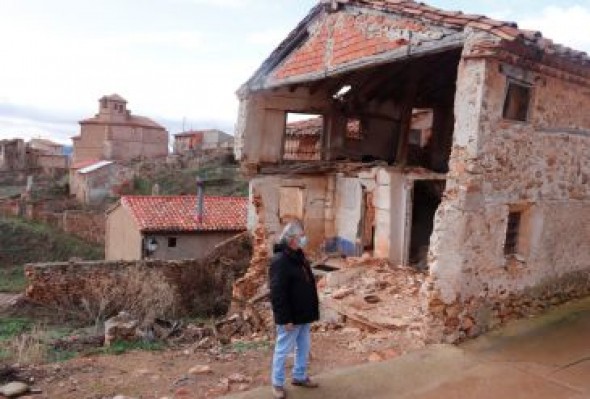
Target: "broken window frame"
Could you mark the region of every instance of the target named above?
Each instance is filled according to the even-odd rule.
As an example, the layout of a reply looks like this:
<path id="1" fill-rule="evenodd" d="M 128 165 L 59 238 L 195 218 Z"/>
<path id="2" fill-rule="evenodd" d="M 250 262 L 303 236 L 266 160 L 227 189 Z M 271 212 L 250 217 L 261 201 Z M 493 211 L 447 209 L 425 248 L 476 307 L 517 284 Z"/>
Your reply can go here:
<path id="1" fill-rule="evenodd" d="M 531 113 L 534 91 L 534 86 L 530 83 L 524 81 L 509 77 L 507 77 L 503 103 L 502 110 L 502 118 L 505 120 L 518 123 L 527 123 L 530 121 Z M 519 119 L 517 114 L 515 117 L 508 115 L 509 103 L 510 95 L 511 91 L 511 87 L 516 87 L 519 89 L 523 88 L 528 91 L 528 95 L 526 109 L 526 114 L 524 115 L 524 119 Z"/>
<path id="2" fill-rule="evenodd" d="M 345 139 L 348 140 L 356 142 L 361 141 L 364 139 L 365 132 L 364 131 L 364 126 L 363 119 L 359 117 L 347 117 L 346 122 Z M 357 122 L 359 127 L 358 134 L 356 135 L 352 135 L 348 127 L 350 123 L 354 123 Z"/>
<path id="3" fill-rule="evenodd" d="M 322 113 L 309 112 L 301 111 L 295 111 L 286 110 L 284 113 L 284 125 L 281 145 L 280 162 L 282 163 L 305 162 L 315 162 L 320 161 L 324 159 L 324 143 L 326 132 L 326 115 Z M 287 132 L 287 128 L 289 124 L 289 114 L 302 115 L 306 115 L 310 117 L 309 119 L 316 118 L 322 118 L 322 126 L 318 140 L 319 144 L 319 159 L 308 159 L 304 160 L 290 159 L 285 159 L 286 151 L 286 146 L 288 137 Z"/>

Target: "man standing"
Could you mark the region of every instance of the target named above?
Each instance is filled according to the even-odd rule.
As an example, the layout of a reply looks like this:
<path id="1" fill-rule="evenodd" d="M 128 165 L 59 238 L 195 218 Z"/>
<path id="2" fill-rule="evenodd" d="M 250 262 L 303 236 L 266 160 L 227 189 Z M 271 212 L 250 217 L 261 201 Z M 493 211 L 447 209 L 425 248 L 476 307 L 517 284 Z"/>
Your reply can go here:
<path id="1" fill-rule="evenodd" d="M 287 356 L 295 349 L 295 358 L 292 385 L 310 388 L 317 388 L 318 384 L 312 381 L 307 374 L 307 368 L 311 343 L 310 324 L 319 319 L 319 302 L 315 279 L 312 273 L 310 265 L 302 250 L 308 241 L 300 222 L 290 222 L 285 228 L 275 249 L 275 254 L 270 267 L 270 280 L 271 300 L 277 334 L 272 367 L 272 374 L 273 394 L 276 399 L 286 399 L 285 382 L 285 365 Z"/>

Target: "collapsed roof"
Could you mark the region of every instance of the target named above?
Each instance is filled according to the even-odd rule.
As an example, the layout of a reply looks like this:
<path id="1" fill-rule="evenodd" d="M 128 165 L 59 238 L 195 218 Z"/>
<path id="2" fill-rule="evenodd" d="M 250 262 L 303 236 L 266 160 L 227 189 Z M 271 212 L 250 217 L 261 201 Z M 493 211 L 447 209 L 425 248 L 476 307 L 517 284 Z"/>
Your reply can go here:
<path id="1" fill-rule="evenodd" d="M 519 29 L 517 23 L 494 20 L 481 15 L 465 14 L 459 11 L 446 11 L 413 1 L 393 0 L 321 0 L 274 51 L 244 86 L 240 89 L 239 94 L 290 84 L 313 81 L 361 68 L 390 62 L 397 59 L 405 59 L 422 54 L 439 52 L 462 47 L 469 33 L 488 33 L 495 40 L 484 41 L 476 51 L 480 57 L 498 57 L 508 61 L 516 57 L 535 63 L 562 70 L 586 78 L 590 78 L 590 57 L 585 53 L 558 44 L 542 36 L 541 32 Z"/>

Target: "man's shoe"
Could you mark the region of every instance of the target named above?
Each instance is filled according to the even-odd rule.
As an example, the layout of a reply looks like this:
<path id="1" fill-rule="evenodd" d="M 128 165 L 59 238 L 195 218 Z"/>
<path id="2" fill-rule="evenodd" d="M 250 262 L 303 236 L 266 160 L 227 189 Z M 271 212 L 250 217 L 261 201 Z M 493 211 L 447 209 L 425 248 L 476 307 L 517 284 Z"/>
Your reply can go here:
<path id="1" fill-rule="evenodd" d="M 313 381 L 309 378 L 308 378 L 304 380 L 295 380 L 297 379 L 292 380 L 292 385 L 300 387 L 309 388 L 318 388 L 319 384 L 318 383 Z"/>
<path id="2" fill-rule="evenodd" d="M 273 386 L 272 388 L 273 398 L 276 399 L 286 399 L 287 395 L 285 390 L 283 387 L 277 386 Z"/>

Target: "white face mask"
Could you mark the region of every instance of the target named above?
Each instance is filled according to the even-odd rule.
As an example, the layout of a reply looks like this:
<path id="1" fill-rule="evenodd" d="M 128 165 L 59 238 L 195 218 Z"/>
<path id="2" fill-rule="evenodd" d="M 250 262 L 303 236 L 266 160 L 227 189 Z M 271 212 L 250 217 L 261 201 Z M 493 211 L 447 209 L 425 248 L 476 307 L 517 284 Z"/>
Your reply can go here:
<path id="1" fill-rule="evenodd" d="M 301 236 L 300 238 L 299 236 L 299 241 L 298 243 L 300 248 L 304 248 L 308 243 L 308 238 L 305 236 Z"/>

